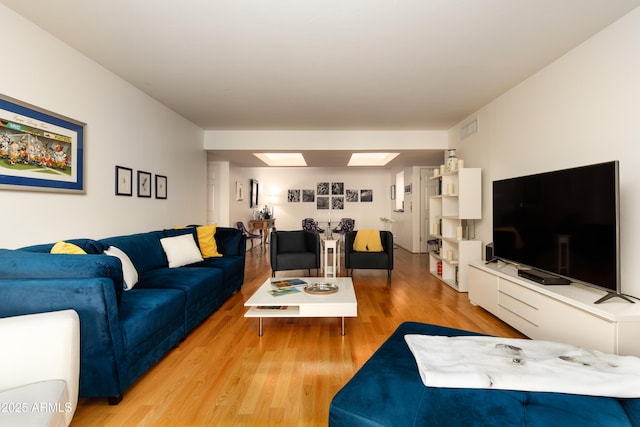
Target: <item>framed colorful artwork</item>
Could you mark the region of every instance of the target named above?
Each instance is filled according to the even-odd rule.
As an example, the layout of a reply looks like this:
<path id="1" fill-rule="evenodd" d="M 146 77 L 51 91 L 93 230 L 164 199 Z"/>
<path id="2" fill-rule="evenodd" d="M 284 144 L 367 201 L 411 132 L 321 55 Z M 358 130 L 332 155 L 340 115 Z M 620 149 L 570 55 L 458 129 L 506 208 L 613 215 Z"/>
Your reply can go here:
<path id="1" fill-rule="evenodd" d="M 85 123 L 80 122 L 8 97 L 0 95 L 0 188 L 5 189 L 84 193 L 84 133 Z"/>

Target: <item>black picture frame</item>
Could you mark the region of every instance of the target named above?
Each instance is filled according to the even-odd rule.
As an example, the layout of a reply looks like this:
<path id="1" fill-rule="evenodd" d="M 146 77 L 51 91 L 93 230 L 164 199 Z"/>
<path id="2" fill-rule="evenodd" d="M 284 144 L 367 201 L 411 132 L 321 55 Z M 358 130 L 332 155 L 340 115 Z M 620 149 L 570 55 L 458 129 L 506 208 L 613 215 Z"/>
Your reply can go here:
<path id="1" fill-rule="evenodd" d="M 151 181 L 152 173 L 138 170 L 137 173 L 137 196 L 144 198 L 150 198 L 152 190 L 151 189 Z"/>
<path id="2" fill-rule="evenodd" d="M 342 182 L 332 182 L 331 185 L 331 195 L 344 195 L 344 183 Z"/>
<path id="3" fill-rule="evenodd" d="M 328 182 L 318 182 L 317 185 L 316 191 L 316 195 L 319 196 L 329 195 L 330 193 L 330 183 Z"/>
<path id="4" fill-rule="evenodd" d="M 331 199 L 331 209 L 334 210 L 343 210 L 344 208 L 344 196 L 332 196 Z"/>
<path id="5" fill-rule="evenodd" d="M 250 208 L 258 207 L 259 203 L 259 186 L 258 181 L 254 179 L 250 179 Z"/>
<path id="6" fill-rule="evenodd" d="M 313 189 L 303 189 L 302 192 L 302 202 L 315 202 L 315 190 Z"/>
<path id="7" fill-rule="evenodd" d="M 155 199 L 167 199 L 168 195 L 167 183 L 167 176 L 155 174 Z"/>
<path id="8" fill-rule="evenodd" d="M 288 202 L 300 202 L 301 200 L 301 190 L 299 189 L 289 189 L 288 192 L 287 198 Z"/>
<path id="9" fill-rule="evenodd" d="M 115 166 L 115 195 L 124 196 L 132 196 L 133 192 L 132 190 L 133 186 L 132 184 L 133 170 L 129 168 L 121 166 Z"/>

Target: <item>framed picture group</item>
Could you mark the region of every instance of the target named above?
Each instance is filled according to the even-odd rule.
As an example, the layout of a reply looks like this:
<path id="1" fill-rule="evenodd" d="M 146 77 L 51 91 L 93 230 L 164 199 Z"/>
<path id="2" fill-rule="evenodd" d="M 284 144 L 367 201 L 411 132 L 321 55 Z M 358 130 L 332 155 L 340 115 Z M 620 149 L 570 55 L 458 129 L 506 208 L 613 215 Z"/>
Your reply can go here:
<path id="1" fill-rule="evenodd" d="M 157 174 L 154 176 L 150 172 L 138 170 L 136 174 L 136 188 L 137 196 L 143 198 L 151 198 L 154 192 L 156 199 L 167 199 L 167 176 Z M 115 166 L 115 194 L 119 196 L 133 196 L 134 178 L 133 169 L 122 166 Z"/>
<path id="2" fill-rule="evenodd" d="M 303 202 L 304 203 L 316 203 L 316 209 L 321 210 L 325 210 L 329 209 L 336 210 L 343 210 L 346 203 L 369 202 L 373 201 L 373 189 L 345 189 L 344 182 L 318 182 L 315 189 L 289 189 L 287 195 L 287 201 L 291 203 Z"/>

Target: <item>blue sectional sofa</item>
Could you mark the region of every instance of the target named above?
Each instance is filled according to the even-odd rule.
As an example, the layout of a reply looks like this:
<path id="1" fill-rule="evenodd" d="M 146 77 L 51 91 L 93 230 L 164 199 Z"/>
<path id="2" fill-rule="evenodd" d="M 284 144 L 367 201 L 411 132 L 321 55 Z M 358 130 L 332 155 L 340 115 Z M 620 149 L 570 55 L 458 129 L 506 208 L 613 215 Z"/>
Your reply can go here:
<path id="1" fill-rule="evenodd" d="M 510 426 L 593 426 L 640 427 L 640 399 L 622 399 L 553 393 L 500 390 L 462 389 L 426 387 L 421 380 L 415 360 L 404 338 L 408 334 L 440 335 L 445 336 L 479 335 L 468 331 L 412 322 L 402 324 L 353 377 L 334 397 L 330 406 L 329 423 L 330 427 L 419 426 L 485 426 L 489 427 Z"/>
<path id="2" fill-rule="evenodd" d="M 197 246 L 198 238 L 195 226 L 182 229 L 171 229 L 107 238 L 99 240 L 77 239 L 65 241 L 83 249 L 89 255 L 50 254 L 53 244 L 36 245 L 16 250 L 0 249 L 0 317 L 4 317 L 73 308 L 79 314 L 81 329 L 81 368 L 79 393 L 81 397 L 107 397 L 111 403 L 119 402 L 125 390 L 173 348 L 242 286 L 244 278 L 246 239 L 238 229 L 217 226 L 214 237 L 220 257 L 205 258 L 201 261 L 171 269 L 160 239 L 191 234 Z M 112 246 L 118 248 L 128 256 L 138 275 L 138 283 L 130 290 L 124 290 L 123 262 L 118 258 L 103 254 L 104 250 Z"/>

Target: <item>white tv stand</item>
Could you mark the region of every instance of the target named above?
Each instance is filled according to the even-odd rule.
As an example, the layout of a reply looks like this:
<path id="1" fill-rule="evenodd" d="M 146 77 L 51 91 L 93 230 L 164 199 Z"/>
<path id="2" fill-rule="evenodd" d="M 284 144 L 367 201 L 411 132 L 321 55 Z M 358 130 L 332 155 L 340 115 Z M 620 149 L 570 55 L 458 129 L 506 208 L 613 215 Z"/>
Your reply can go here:
<path id="1" fill-rule="evenodd" d="M 472 304 L 480 306 L 532 339 L 564 342 L 609 353 L 640 356 L 640 303 L 633 304 L 619 299 L 612 299 L 600 304 L 594 304 L 607 292 L 576 283 L 568 285 L 542 285 L 518 276 L 515 266 L 498 261 L 492 264 L 477 262 L 471 263 L 468 273 L 468 295 Z"/>

